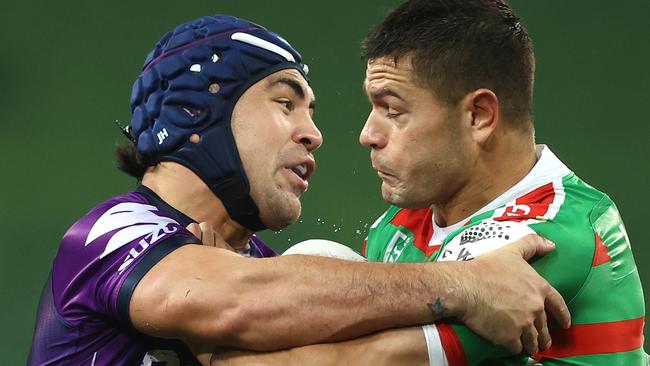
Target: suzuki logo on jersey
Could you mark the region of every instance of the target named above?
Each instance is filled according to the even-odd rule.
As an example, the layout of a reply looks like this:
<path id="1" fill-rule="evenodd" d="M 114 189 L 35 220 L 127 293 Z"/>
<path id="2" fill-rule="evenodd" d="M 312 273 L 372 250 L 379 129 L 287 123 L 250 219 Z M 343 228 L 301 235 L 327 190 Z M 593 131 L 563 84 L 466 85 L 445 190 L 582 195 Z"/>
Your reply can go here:
<path id="1" fill-rule="evenodd" d="M 177 231 L 179 224 L 171 218 L 160 216 L 151 211 L 159 210 L 154 206 L 130 202 L 125 202 L 116 205 L 109 209 L 97 220 L 89 232 L 84 246 L 100 242 L 107 234 L 112 233 L 105 246 L 104 250 L 100 255 L 100 259 L 126 245 L 134 242 L 137 238 L 142 238 L 135 248 L 131 249 L 119 271 L 120 273 L 134 259 L 140 255 L 144 250 L 164 236 Z"/>
<path id="2" fill-rule="evenodd" d="M 167 234 L 175 233 L 179 228 L 174 226 L 170 227 L 165 226 L 160 229 L 149 234 L 138 242 L 139 248 L 132 248 L 129 252 L 122 265 L 119 267 L 118 272 L 120 274 L 141 254 L 152 244 L 158 241 L 158 239 Z"/>

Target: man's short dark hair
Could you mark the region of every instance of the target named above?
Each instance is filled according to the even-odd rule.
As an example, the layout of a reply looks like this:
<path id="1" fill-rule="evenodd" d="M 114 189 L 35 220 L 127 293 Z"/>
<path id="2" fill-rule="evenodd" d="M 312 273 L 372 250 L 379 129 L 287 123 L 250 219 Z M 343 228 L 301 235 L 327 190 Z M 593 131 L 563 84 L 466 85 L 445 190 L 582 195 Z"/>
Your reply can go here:
<path id="1" fill-rule="evenodd" d="M 507 121 L 514 124 L 532 120 L 532 94 L 534 67 L 534 56 L 532 43 L 520 20 L 503 0 L 410 0 L 393 11 L 367 35 L 363 42 L 364 58 L 370 60 L 382 57 L 392 57 L 397 61 L 404 56 L 412 56 L 415 83 L 430 89 L 436 97 L 449 104 L 456 104 L 468 93 L 479 88 L 489 88 L 499 97 L 502 117 Z"/>

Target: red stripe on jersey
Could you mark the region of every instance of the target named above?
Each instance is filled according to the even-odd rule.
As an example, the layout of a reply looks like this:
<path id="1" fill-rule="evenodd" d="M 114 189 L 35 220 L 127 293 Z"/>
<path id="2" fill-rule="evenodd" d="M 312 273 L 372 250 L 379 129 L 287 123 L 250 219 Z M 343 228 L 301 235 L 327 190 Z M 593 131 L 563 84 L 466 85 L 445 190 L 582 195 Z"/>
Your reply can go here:
<path id="1" fill-rule="evenodd" d="M 545 215 L 548 211 L 555 198 L 555 190 L 552 183 L 548 183 L 520 197 L 515 200 L 515 205 L 505 207 L 505 211 L 501 216 L 493 218 L 496 221 L 512 221 L 519 222 L 530 219 L 535 219 Z"/>
<path id="2" fill-rule="evenodd" d="M 636 319 L 619 321 L 588 324 L 579 324 L 573 325 L 568 329 L 561 329 L 557 328 L 549 329 L 553 343 L 551 348 L 534 356 L 535 359 L 539 360 L 547 358 L 560 358 L 583 355 L 624 352 L 632 351 L 641 348 L 643 344 L 643 340 L 644 316 Z"/>
<path id="3" fill-rule="evenodd" d="M 433 234 L 432 215 L 432 211 L 428 208 L 416 209 L 418 210 L 404 209 L 400 210 L 391 221 L 391 224 L 395 226 L 403 226 L 414 234 L 414 246 L 424 252 L 426 256 L 431 256 L 436 250 L 440 248 L 440 245 L 428 246 L 430 240 Z"/>
<path id="4" fill-rule="evenodd" d="M 596 246 L 592 266 L 593 267 L 609 262 L 612 259 L 608 252 L 607 248 L 604 244 L 602 238 L 596 233 L 594 233 L 595 237 L 595 244 Z"/>
<path id="5" fill-rule="evenodd" d="M 364 239 L 361 253 L 363 257 L 367 258 L 367 252 L 366 254 L 367 248 L 367 239 L 368 238 Z"/>
<path id="6" fill-rule="evenodd" d="M 450 324 L 440 323 L 435 323 L 438 330 L 442 346 L 444 350 L 449 366 L 468 366 L 468 361 L 460 340 Z"/>

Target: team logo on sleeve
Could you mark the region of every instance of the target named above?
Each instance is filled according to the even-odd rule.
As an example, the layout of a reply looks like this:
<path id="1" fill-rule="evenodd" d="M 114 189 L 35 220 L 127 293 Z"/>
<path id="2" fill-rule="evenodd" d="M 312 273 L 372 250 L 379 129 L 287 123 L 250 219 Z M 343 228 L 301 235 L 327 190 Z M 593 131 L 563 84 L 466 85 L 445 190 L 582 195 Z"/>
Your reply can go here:
<path id="1" fill-rule="evenodd" d="M 516 222 L 501 222 L 488 219 L 478 224 L 465 229 L 458 234 L 444 246 L 438 261 L 461 261 L 473 259 L 479 256 L 506 245 L 528 234 L 534 233 L 534 231 L 524 224 Z"/>
<path id="2" fill-rule="evenodd" d="M 120 248 L 142 237 L 138 243 L 140 251 L 135 248 L 131 249 L 125 263 L 127 265 L 145 249 L 166 235 L 177 231 L 179 224 L 173 219 L 157 215 L 153 212 L 158 209 L 154 206 L 130 202 L 124 202 L 114 206 L 104 213 L 95 223 L 89 232 L 85 245 L 86 246 L 106 240 L 105 235 L 112 233 L 105 246 L 104 250 L 100 255 L 100 259 Z M 120 272 L 124 269 L 120 266 Z"/>

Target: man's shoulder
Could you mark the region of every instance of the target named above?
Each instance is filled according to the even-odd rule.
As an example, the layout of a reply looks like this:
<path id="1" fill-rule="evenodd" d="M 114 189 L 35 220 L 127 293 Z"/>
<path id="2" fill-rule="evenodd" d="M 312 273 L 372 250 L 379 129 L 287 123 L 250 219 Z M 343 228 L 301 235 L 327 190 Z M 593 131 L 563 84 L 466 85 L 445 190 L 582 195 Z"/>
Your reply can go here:
<path id="1" fill-rule="evenodd" d="M 501 222 L 514 222 L 529 226 L 535 230 L 545 232 L 549 229 L 555 233 L 571 233 L 574 238 L 579 233 L 574 230 L 585 230 L 589 231 L 594 214 L 613 204 L 612 200 L 604 193 L 586 183 L 571 172 L 563 176 L 546 181 L 517 194 L 515 199 L 505 203 L 493 210 L 482 213 L 471 218 L 469 224 L 476 224 L 484 220 L 491 220 Z"/>
<path id="2" fill-rule="evenodd" d="M 151 266 L 176 248 L 194 240 L 190 233 L 186 231 L 167 208 L 138 192 L 131 192 L 105 201 L 97 205 L 77 221 L 64 236 L 52 266 L 51 280 L 44 291 L 40 307 L 49 314 L 53 314 L 54 321 L 40 322 L 37 329 L 39 342 L 44 343 L 37 349 L 45 354 L 60 353 L 67 347 L 75 347 L 77 353 L 73 357 L 93 357 L 93 352 L 97 352 L 97 364 L 132 364 L 135 359 L 139 365 L 146 349 L 165 350 L 162 341 L 132 332 L 128 312 L 130 296 L 138 282 Z M 150 358 L 150 362 L 163 361 L 179 364 L 177 352 L 155 351 Z M 65 335 L 65 342 L 52 336 L 52 328 Z"/>
<path id="3" fill-rule="evenodd" d="M 145 197 L 135 192 L 131 192 L 123 195 L 110 198 L 96 205 L 81 217 L 67 230 L 62 239 L 62 244 L 67 243 L 72 243 L 85 240 L 97 221 L 104 217 L 113 218 L 117 218 L 120 216 L 113 216 L 110 211 L 115 212 L 114 208 L 129 206 L 136 208 L 145 206 L 149 204 Z"/>
<path id="4" fill-rule="evenodd" d="M 598 233 L 595 223 L 608 211 L 618 212 L 614 203 L 608 195 L 585 182 L 573 173 L 563 176 L 561 181 L 555 183 L 553 188 L 556 202 L 551 207 L 552 214 L 536 218 L 532 218 L 528 223 L 533 230 L 552 240 L 565 251 L 576 251 L 576 255 L 592 255 L 596 247 L 595 243 Z M 622 223 L 621 217 L 617 215 L 617 225 Z"/>
<path id="5" fill-rule="evenodd" d="M 563 176 L 547 180 L 519 192 L 509 201 L 494 209 L 472 216 L 470 220 L 446 237 L 445 244 L 439 259 L 457 260 L 462 259 L 470 259 L 514 241 L 530 233 L 537 233 L 555 242 L 563 253 L 563 258 L 572 258 L 578 261 L 591 259 L 596 248 L 593 222 L 604 210 L 614 205 L 607 195 L 587 184 L 571 172 Z"/>
<path id="6" fill-rule="evenodd" d="M 70 228 L 63 237 L 52 266 L 52 286 L 54 293 L 54 301 L 59 312 L 68 318 L 72 318 L 71 314 L 88 315 L 88 309 L 98 312 L 116 314 L 116 300 L 120 289 L 125 279 L 141 261 L 149 257 L 153 263 L 176 248 L 191 240 L 191 234 L 165 211 L 151 204 L 145 196 L 136 192 L 132 192 L 109 199 L 93 208 Z M 157 252 L 156 256 L 149 255 Z"/>
<path id="7" fill-rule="evenodd" d="M 613 206 L 614 204 L 613 200 L 604 192 L 594 187 L 580 178 L 573 173 L 564 178 L 563 181 L 564 188 L 568 202 L 568 207 L 579 207 L 583 210 L 590 212 L 606 206 Z"/>
<path id="8" fill-rule="evenodd" d="M 126 194 L 111 198 L 95 206 L 71 226 L 62 237 L 55 259 L 55 270 L 57 262 L 65 261 L 66 267 L 77 267 L 73 264 L 77 262 L 83 267 L 87 262 L 97 259 L 103 259 L 138 238 L 156 231 L 164 231 L 177 230 L 179 226 L 178 222 L 169 216 L 169 214 L 150 203 L 145 196 L 136 192 L 131 192 Z"/>

